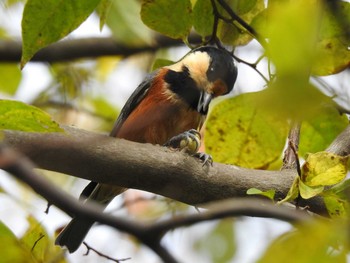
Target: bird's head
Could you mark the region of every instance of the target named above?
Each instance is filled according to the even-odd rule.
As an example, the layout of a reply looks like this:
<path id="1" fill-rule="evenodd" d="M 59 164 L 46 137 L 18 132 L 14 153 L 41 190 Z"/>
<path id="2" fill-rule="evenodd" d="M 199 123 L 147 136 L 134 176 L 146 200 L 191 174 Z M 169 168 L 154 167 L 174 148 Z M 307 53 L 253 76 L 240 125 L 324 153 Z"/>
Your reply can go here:
<path id="1" fill-rule="evenodd" d="M 237 77 L 237 68 L 232 57 L 227 51 L 211 47 L 201 47 L 191 51 L 178 62 L 170 66 L 166 67 L 168 71 L 165 76 L 165 81 L 168 85 L 168 88 L 180 98 L 187 102 L 189 106 L 196 110 L 201 114 L 206 115 L 208 111 L 210 101 L 215 97 L 227 94 L 232 90 Z"/>

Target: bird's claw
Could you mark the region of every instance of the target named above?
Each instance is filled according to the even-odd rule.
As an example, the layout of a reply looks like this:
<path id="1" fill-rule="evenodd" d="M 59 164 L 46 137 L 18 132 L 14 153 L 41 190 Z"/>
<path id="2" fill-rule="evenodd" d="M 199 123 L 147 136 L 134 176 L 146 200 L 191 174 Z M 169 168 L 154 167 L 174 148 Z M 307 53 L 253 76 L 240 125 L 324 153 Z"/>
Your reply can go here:
<path id="1" fill-rule="evenodd" d="M 171 138 L 168 142 L 164 144 L 164 146 L 171 147 L 173 148 L 182 150 L 190 154 L 196 154 L 200 146 L 200 142 L 201 138 L 200 134 L 197 130 L 193 129 L 184 132 Z"/>
<path id="2" fill-rule="evenodd" d="M 203 166 L 206 165 L 214 166 L 213 165 L 213 160 L 211 155 L 204 153 L 200 152 L 196 152 L 198 153 L 193 154 L 193 156 L 199 159 L 203 162 Z"/>
<path id="3" fill-rule="evenodd" d="M 209 163 L 212 167 L 213 161 L 213 160 L 211 156 L 205 153 L 199 152 L 198 151 L 200 144 L 201 137 L 200 133 L 196 130 L 195 129 L 191 129 L 171 138 L 168 142 L 163 145 L 169 147 L 170 147 L 184 151 L 189 154 L 199 159 L 203 162 L 203 166 Z"/>

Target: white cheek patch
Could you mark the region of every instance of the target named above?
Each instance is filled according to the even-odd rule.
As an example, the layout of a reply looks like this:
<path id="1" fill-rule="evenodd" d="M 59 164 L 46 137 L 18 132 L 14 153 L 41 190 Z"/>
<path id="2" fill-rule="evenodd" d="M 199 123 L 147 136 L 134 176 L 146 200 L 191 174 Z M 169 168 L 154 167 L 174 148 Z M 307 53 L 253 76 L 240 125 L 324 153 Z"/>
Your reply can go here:
<path id="1" fill-rule="evenodd" d="M 198 87 L 207 88 L 205 87 L 209 85 L 207 78 L 207 71 L 210 64 L 210 59 L 209 55 L 205 52 L 202 52 L 198 51 L 189 54 L 186 56 L 180 61 L 175 64 L 172 65 L 167 67 L 171 70 L 178 72 L 182 71 L 183 70 L 183 66 L 186 66 L 189 70 L 190 76 L 196 83 Z"/>

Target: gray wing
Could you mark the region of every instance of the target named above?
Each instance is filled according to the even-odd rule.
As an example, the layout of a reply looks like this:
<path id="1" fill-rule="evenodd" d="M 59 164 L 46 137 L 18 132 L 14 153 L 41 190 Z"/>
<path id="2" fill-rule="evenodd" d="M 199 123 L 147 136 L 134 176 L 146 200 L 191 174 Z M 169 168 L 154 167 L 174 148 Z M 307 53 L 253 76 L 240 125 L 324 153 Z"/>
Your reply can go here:
<path id="1" fill-rule="evenodd" d="M 146 95 L 151 85 L 154 78 L 158 73 L 158 70 L 147 75 L 145 79 L 143 81 L 135 90 L 129 98 L 122 109 L 118 117 L 110 134 L 110 136 L 115 137 L 124 122 L 128 117 L 131 113 L 143 99 Z"/>

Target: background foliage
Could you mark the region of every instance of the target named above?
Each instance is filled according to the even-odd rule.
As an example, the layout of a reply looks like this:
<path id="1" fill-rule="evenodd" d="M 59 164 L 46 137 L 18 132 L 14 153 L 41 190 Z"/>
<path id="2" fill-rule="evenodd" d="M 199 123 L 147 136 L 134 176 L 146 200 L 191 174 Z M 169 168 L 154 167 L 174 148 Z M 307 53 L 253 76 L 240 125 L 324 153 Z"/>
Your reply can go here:
<path id="1" fill-rule="evenodd" d="M 299 151 L 301 157 L 324 150 L 329 144 L 349 123 L 346 113 L 350 111 L 348 90 L 350 55 L 350 2 L 336 0 L 334 4 L 319 0 L 270 1 L 256 0 L 166 0 L 130 1 L 114 0 L 75 1 L 33 0 L 24 1 L 4 0 L 0 4 L 3 12 L 14 10 L 22 13 L 21 37 L 23 46 L 21 60 L 13 63 L 0 58 L 0 90 L 2 99 L 0 103 L 0 128 L 27 131 L 50 132 L 61 132 L 57 123 L 75 124 L 83 128 L 109 132 L 118 113 L 118 109 L 127 96 L 120 87 L 124 85 L 133 90 L 144 73 L 181 57 L 190 48 L 157 48 L 155 52 L 142 53 L 131 56 L 110 56 L 43 64 L 50 79 L 38 93 L 36 85 L 41 85 L 41 77 L 31 84 L 30 89 L 26 89 L 24 99 L 27 104 L 10 100 L 19 99 L 26 69 L 31 67 L 31 60 L 40 50 L 64 38 L 68 40 L 74 35 L 74 31 L 91 15 L 100 21 L 94 26 L 105 30 L 118 44 L 127 49 L 154 45 L 160 37 L 180 39 L 189 47 L 211 43 L 229 49 L 239 64 L 239 78 L 233 94 L 213 104 L 204 131 L 205 150 L 212 155 L 215 161 L 258 169 L 279 169 L 282 164 L 282 156 L 291 122 L 296 121 L 302 123 Z M 342 161 L 341 176 L 331 171 L 323 182 L 313 185 L 308 184 L 312 179 L 305 172 L 292 187 L 288 200 L 297 198 L 300 192 L 324 196 L 331 215 L 337 218 L 325 224 L 317 222 L 309 226 L 297 227 L 281 236 L 261 255 L 260 262 L 275 262 L 293 258 L 293 262 L 345 262 L 348 251 L 347 239 L 344 235 L 348 232 L 348 181 L 342 181 L 347 170 L 347 163 Z M 52 245 L 53 233 L 48 233 L 32 216 L 27 217 L 29 228 L 20 235 L 14 235 L 4 221 L 0 225 L 1 254 L 4 262 L 66 262 L 64 253 Z M 192 249 L 203 256 L 209 262 L 229 262 L 235 258 L 235 252 L 241 241 L 235 238 L 235 230 L 231 219 L 226 219 L 205 230 L 205 237 L 193 241 Z M 122 208 L 131 216 L 145 220 L 152 220 L 173 213 L 187 213 L 192 208 L 158 197 L 153 200 L 145 200 L 142 194 L 141 201 L 129 206 L 123 203 Z M 70 179 L 58 177 L 56 182 L 72 191 L 77 191 L 80 183 Z M 128 64 L 133 72 L 128 74 L 126 84 L 115 77 L 116 71 Z M 13 31 L 4 23 L 0 28 L 0 37 L 2 41 L 14 40 Z M 325 170 L 329 170 L 327 157 L 316 155 L 316 165 L 326 166 Z M 133 245 L 133 253 L 138 254 L 138 245 L 135 241 L 129 240 Z M 9 198 L 14 198 L 8 189 L 2 193 Z M 123 98 L 119 100 L 110 94 L 117 94 Z M 226 247 L 215 246 L 219 241 Z M 324 190 L 325 185 L 332 185 L 330 189 Z M 27 194 L 21 189 L 21 198 Z M 174 47 L 179 45 L 174 41 Z"/>

